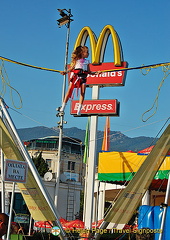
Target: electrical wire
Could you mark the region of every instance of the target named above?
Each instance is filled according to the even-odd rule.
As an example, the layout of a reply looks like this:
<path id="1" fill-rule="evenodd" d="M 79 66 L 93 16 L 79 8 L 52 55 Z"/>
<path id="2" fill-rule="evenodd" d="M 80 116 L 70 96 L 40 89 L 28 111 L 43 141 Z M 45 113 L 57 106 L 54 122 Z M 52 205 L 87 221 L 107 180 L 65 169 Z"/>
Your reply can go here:
<path id="1" fill-rule="evenodd" d="M 41 122 L 38 121 L 22 113 L 21 113 L 13 108 L 8 106 L 7 107 L 13 111 L 14 111 L 24 117 L 27 118 L 32 121 L 39 124 L 39 125 L 47 128 L 51 130 L 51 129 L 52 128 L 50 128 Z M 83 145 L 83 143 L 77 140 L 76 139 L 63 134 L 63 137 L 65 137 L 71 140 L 75 140 L 73 141 L 79 144 L 82 145 Z M 53 128 L 52 129 L 52 130 L 56 132 L 57 133 L 59 133 L 59 129 Z"/>

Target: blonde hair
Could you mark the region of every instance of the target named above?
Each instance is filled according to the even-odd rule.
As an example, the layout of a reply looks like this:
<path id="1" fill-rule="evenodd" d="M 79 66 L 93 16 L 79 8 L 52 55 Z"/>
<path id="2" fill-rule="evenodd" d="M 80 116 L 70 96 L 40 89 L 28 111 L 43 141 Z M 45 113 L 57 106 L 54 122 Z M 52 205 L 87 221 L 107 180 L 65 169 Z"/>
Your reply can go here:
<path id="1" fill-rule="evenodd" d="M 71 61 L 71 65 L 74 65 L 77 60 L 82 58 L 83 53 L 85 49 L 89 49 L 88 48 L 87 46 L 79 46 L 72 52 Z"/>

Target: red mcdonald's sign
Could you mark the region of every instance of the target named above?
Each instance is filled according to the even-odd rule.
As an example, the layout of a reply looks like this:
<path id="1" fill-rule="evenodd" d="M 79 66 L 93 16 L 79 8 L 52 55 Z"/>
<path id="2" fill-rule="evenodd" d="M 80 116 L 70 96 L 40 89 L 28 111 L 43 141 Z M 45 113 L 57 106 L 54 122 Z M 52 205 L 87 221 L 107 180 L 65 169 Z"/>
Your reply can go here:
<path id="1" fill-rule="evenodd" d="M 88 75 L 87 80 L 87 86 L 92 87 L 93 85 L 106 86 L 106 87 L 113 86 L 124 86 L 125 83 L 126 71 L 122 71 L 118 69 L 121 67 L 116 67 L 114 63 L 112 62 L 108 62 L 110 63 L 103 63 L 99 65 L 94 65 L 90 64 L 90 67 L 91 71 L 100 71 L 105 70 L 116 69 L 116 71 L 107 71 L 103 72 L 98 75 Z M 127 62 L 123 62 L 121 68 L 126 68 L 127 66 Z"/>

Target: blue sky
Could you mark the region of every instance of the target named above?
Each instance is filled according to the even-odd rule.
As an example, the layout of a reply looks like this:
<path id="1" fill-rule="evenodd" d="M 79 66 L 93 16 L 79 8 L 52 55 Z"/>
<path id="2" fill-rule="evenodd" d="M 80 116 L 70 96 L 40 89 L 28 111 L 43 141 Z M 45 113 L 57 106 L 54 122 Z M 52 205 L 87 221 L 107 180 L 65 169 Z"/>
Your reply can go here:
<path id="1" fill-rule="evenodd" d="M 98 37 L 103 27 L 108 24 L 112 25 L 117 32 L 120 38 L 123 50 L 124 60 L 128 62 L 129 67 L 134 67 L 165 62 L 170 62 L 169 52 L 170 30 L 169 32 L 170 13 L 169 15 L 170 3 L 168 0 L 142 0 L 120 1 L 108 0 L 102 1 L 95 0 L 91 1 L 87 0 L 83 2 L 66 0 L 31 0 L 27 1 L 19 0 L 0 0 L 1 5 L 0 24 L 1 33 L 0 44 L 0 56 L 12 59 L 21 62 L 37 66 L 60 70 L 64 70 L 64 65 L 66 34 L 67 30 L 65 26 L 59 28 L 57 24 L 56 20 L 60 18 L 57 8 L 62 8 L 71 9 L 74 20 L 71 24 L 70 42 L 69 49 L 69 60 L 75 41 L 80 30 L 85 26 L 89 26 Z M 160 92 L 158 103 L 158 110 L 154 116 L 144 123 L 141 119 L 142 114 L 152 106 L 158 90 L 159 85 L 163 77 L 162 67 L 150 71 L 146 77 L 139 70 L 127 71 L 126 83 L 124 87 L 109 87 L 100 89 L 100 99 L 118 99 L 120 102 L 120 117 L 111 117 L 111 131 L 120 131 L 130 137 L 145 136 L 155 137 L 169 116 L 169 102 L 170 76 L 166 78 Z M 10 106 L 9 112 L 17 128 L 23 128 L 39 126 L 54 127 L 60 119 L 56 117 L 56 107 L 61 106 L 61 96 L 63 80 L 63 76 L 58 73 L 44 71 L 21 66 L 11 63 L 5 62 L 5 67 L 11 86 L 15 88 L 20 93 L 23 103 L 23 107 L 14 112 L 11 108 L 15 109 L 10 98 L 10 92 L 8 86 L 4 98 L 6 104 Z M 77 127 L 85 130 L 87 118 L 75 118 L 69 114 L 70 102 L 66 110 L 65 119 L 67 123 L 65 127 Z M 104 61 L 107 62 L 113 61 L 113 53 L 110 39 L 109 39 Z M 99 117 L 98 124 L 98 129 L 103 131 L 105 123 L 105 117 Z M 19 107 L 19 99 L 14 92 L 14 104 Z M 91 90 L 89 87 L 86 92 L 86 99 L 91 99 Z"/>

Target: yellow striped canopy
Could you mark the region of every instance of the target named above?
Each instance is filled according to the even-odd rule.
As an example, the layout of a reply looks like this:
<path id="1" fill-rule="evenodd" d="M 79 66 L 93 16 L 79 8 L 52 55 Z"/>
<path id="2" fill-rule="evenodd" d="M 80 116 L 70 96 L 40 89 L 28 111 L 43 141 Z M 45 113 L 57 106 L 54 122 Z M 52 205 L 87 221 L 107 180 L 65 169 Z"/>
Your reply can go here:
<path id="1" fill-rule="evenodd" d="M 99 154 L 98 175 L 98 179 L 101 181 L 130 181 L 141 165 L 144 161 L 146 159 L 147 155 L 140 155 L 136 153 L 126 152 L 101 152 Z M 167 179 L 170 168 L 170 156 L 167 156 L 155 176 L 154 179 Z"/>

